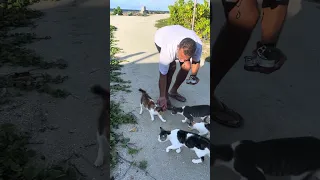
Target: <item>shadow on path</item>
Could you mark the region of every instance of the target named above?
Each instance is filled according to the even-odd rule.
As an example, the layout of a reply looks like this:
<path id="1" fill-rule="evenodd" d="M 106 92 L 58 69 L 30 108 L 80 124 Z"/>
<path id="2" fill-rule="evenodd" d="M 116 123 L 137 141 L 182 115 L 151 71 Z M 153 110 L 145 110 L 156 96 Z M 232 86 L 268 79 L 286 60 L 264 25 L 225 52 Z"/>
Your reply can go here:
<path id="1" fill-rule="evenodd" d="M 134 56 L 140 55 L 146 53 L 144 52 L 139 52 L 137 53 L 136 53 L 128 55 L 122 57 L 118 57 L 115 59 L 122 61 L 120 60 L 125 60 Z"/>
<path id="2" fill-rule="evenodd" d="M 90 92 L 90 87 L 94 84 L 100 84 L 105 87 L 109 86 L 109 38 L 110 34 L 109 29 L 109 18 L 106 13 L 109 12 L 109 2 L 102 0 L 81 1 L 77 0 L 68 0 L 56 2 L 42 2 L 31 6 L 31 8 L 39 9 L 45 12 L 45 16 L 36 21 L 37 27 L 36 29 L 23 28 L 15 30 L 15 32 L 33 32 L 40 36 L 48 36 L 53 37 L 49 40 L 36 42 L 27 46 L 28 48 L 35 49 L 46 60 L 50 61 L 58 58 L 62 58 L 68 62 L 69 67 L 63 71 L 55 69 L 46 70 L 51 74 L 56 75 L 68 75 L 69 79 L 59 86 L 74 95 L 64 99 L 57 99 L 41 94 L 31 92 L 24 97 L 28 104 L 16 109 L 17 112 L 11 112 L 11 114 L 1 112 L 0 116 L 1 121 L 9 118 L 12 123 L 21 124 L 33 129 L 41 126 L 42 122 L 36 121 L 35 116 L 30 110 L 37 111 L 43 110 L 47 114 L 46 119 L 49 124 L 59 127 L 57 130 L 37 133 L 34 141 L 42 141 L 45 143 L 34 146 L 47 158 L 48 162 L 64 160 L 72 156 L 71 161 L 81 173 L 85 174 L 87 179 L 103 180 L 108 179 L 108 173 L 109 166 L 107 164 L 100 169 L 93 166 L 94 161 L 97 155 L 97 147 L 90 145 L 96 142 L 96 123 L 101 107 L 101 99 L 96 99 L 97 107 L 92 103 L 88 103 L 85 101 L 94 95 Z M 14 116 L 15 113 L 21 114 L 21 112 L 26 112 L 23 117 Z"/>

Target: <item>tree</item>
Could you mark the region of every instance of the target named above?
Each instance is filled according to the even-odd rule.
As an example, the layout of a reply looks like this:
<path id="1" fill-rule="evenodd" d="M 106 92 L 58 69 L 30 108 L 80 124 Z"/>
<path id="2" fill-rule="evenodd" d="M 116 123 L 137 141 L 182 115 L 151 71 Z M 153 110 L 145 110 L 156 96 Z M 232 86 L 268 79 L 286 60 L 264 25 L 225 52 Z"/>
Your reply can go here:
<path id="1" fill-rule="evenodd" d="M 193 28 L 192 27 L 192 23 L 193 13 L 194 4 L 193 0 L 188 0 L 186 3 L 185 0 L 177 0 L 174 5 L 169 6 L 170 17 L 168 21 L 169 25 L 180 25 L 189 29 Z M 210 38 L 210 9 L 208 0 L 205 0 L 203 4 L 201 4 L 197 3 L 196 10 L 196 14 L 195 21 L 194 30 L 201 38 L 208 39 Z"/>
<path id="2" fill-rule="evenodd" d="M 122 9 L 118 6 L 115 10 L 114 8 L 113 15 L 118 15 L 116 14 L 120 15 L 123 15 L 123 13 Z"/>

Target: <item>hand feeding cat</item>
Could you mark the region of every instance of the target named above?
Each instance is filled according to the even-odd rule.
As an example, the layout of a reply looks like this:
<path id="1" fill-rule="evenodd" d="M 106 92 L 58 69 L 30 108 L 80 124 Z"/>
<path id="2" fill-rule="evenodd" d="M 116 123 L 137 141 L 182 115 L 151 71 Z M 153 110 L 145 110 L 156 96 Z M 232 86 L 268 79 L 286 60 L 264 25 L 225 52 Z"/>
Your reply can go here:
<path id="1" fill-rule="evenodd" d="M 187 147 L 191 150 L 195 151 L 196 154 L 199 159 L 192 159 L 192 162 L 196 164 L 201 163 L 204 161 L 204 157 L 206 156 L 210 157 L 210 143 L 209 139 L 194 133 L 185 131 L 179 129 L 175 129 L 170 131 L 167 131 L 160 127 L 160 132 L 158 137 L 158 141 L 160 142 L 164 142 L 169 140 L 172 144 L 166 148 L 166 152 L 169 152 L 171 149 L 177 151 L 175 152 L 180 153 L 183 146 Z"/>
<path id="2" fill-rule="evenodd" d="M 139 90 L 142 94 L 140 104 L 140 110 L 139 114 L 141 115 L 143 111 L 143 107 L 147 109 L 149 111 L 151 118 L 152 121 L 154 121 L 154 116 L 157 115 L 163 123 L 167 121 L 161 116 L 162 111 L 163 112 L 162 108 L 157 106 L 154 102 L 152 98 L 148 95 L 146 91 L 140 88 Z"/>
<path id="3" fill-rule="evenodd" d="M 228 167 L 241 177 L 241 180 L 266 180 L 265 175 L 282 177 L 283 176 L 290 176 L 292 180 L 304 180 L 311 179 L 311 177 L 315 177 L 320 178 L 320 140 L 314 137 L 308 136 L 310 137 L 298 137 L 274 139 L 264 141 L 256 142 L 249 140 L 238 141 L 231 144 L 219 145 L 211 145 L 213 149 L 213 159 L 211 159 L 211 165 L 222 165 Z"/>
<path id="4" fill-rule="evenodd" d="M 173 115 L 178 114 L 182 115 L 186 118 L 181 122 L 185 123 L 188 119 L 189 121 L 188 125 L 191 126 L 192 126 L 193 118 L 199 117 L 203 120 L 208 119 L 206 118 L 210 117 L 210 106 L 208 105 L 196 105 L 194 106 L 190 106 L 176 107 L 172 107 L 168 110 L 171 110 L 171 114 Z"/>

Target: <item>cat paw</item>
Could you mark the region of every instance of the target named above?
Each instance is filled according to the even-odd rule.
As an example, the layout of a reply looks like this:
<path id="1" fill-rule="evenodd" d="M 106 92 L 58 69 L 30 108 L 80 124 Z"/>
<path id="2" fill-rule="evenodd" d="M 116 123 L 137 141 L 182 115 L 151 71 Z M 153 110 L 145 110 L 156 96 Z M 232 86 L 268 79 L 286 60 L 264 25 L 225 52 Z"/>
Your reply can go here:
<path id="1" fill-rule="evenodd" d="M 176 153 L 180 153 L 181 152 L 181 148 L 177 148 L 179 149 L 176 149 Z"/>
<path id="2" fill-rule="evenodd" d="M 185 123 L 186 121 L 187 120 L 182 120 L 182 123 Z"/>
<path id="3" fill-rule="evenodd" d="M 143 112 L 139 112 L 139 115 L 143 114 L 141 113 Z"/>
<path id="4" fill-rule="evenodd" d="M 160 121 L 165 122 L 167 121 L 163 119 L 163 120 Z"/>
<path id="5" fill-rule="evenodd" d="M 166 148 L 166 149 L 167 154 L 170 150 L 169 148 Z"/>
<path id="6" fill-rule="evenodd" d="M 192 161 L 194 164 L 198 164 L 202 162 L 201 159 L 192 159 Z"/>
<path id="7" fill-rule="evenodd" d="M 95 162 L 94 161 L 94 166 L 98 167 L 102 165 L 103 165 L 103 158 L 97 158 Z"/>
<path id="8" fill-rule="evenodd" d="M 154 121 L 154 119 L 151 119 L 151 121 Z"/>

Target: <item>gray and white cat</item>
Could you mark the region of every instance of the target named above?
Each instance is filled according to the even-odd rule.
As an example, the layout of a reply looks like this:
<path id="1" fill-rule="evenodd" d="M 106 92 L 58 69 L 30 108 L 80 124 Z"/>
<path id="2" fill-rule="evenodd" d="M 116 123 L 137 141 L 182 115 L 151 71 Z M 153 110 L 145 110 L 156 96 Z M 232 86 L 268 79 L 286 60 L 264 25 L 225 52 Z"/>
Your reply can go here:
<path id="1" fill-rule="evenodd" d="M 197 134 L 201 136 L 207 135 L 207 138 L 210 138 L 210 123 L 204 122 L 194 122 L 196 121 L 192 122 L 191 126 L 188 127 L 192 130 L 196 130 L 200 133 Z"/>

